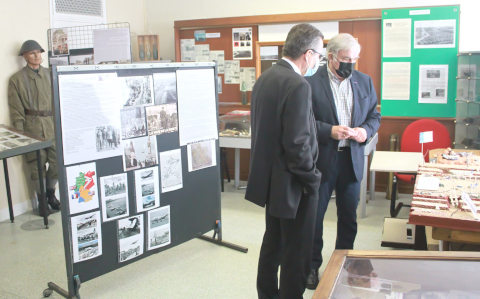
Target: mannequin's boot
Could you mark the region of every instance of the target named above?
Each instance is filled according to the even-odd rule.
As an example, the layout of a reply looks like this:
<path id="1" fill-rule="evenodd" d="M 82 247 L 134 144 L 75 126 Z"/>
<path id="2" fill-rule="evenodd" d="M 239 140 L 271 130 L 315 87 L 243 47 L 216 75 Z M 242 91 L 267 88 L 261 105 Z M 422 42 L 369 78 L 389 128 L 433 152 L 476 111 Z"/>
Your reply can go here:
<path id="1" fill-rule="evenodd" d="M 43 217 L 45 216 L 44 213 L 44 205 L 42 201 L 40 200 L 39 199 L 38 204 L 39 216 Z M 46 216 L 49 216 L 50 214 L 50 210 L 48 206 L 48 203 L 46 206 Z"/>
<path id="2" fill-rule="evenodd" d="M 55 210 L 60 210 L 60 203 L 56 197 L 55 194 L 55 189 L 48 189 L 46 190 L 47 196 L 47 201 L 51 208 Z"/>

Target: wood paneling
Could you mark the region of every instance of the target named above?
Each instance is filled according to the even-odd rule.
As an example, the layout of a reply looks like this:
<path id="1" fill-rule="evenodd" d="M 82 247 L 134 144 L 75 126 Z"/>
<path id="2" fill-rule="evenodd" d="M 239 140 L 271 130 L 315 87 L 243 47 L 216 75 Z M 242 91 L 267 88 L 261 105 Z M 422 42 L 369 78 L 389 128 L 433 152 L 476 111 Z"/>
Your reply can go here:
<path id="1" fill-rule="evenodd" d="M 379 104 L 380 104 L 381 72 L 381 20 L 360 20 L 356 21 L 343 21 L 339 22 L 339 33 L 348 33 L 357 38 L 362 48 L 360 54 L 360 58 L 357 62 L 357 66 L 359 71 L 368 75 L 371 77 L 376 91 Z"/>
<path id="2" fill-rule="evenodd" d="M 233 60 L 232 28 L 235 28 L 230 26 L 231 27 L 205 28 L 201 28 L 207 33 L 220 33 L 221 37 L 219 38 L 207 38 L 205 42 L 195 41 L 195 45 L 210 44 L 210 51 L 223 50 L 225 53 L 225 60 Z M 240 84 L 225 84 L 224 74 L 219 74 L 222 79 L 222 94 L 219 94 L 219 102 L 241 102 Z M 255 44 L 258 39 L 258 26 L 247 26 L 252 28 L 252 51 L 253 58 L 248 60 L 240 60 L 240 67 L 255 67 Z M 192 30 L 177 30 L 179 39 L 193 39 L 195 30 L 191 29 Z M 176 50 L 176 61 L 180 62 L 181 58 L 180 53 L 180 45 L 177 43 Z M 249 103 L 250 101 L 251 91 L 247 92 Z"/>

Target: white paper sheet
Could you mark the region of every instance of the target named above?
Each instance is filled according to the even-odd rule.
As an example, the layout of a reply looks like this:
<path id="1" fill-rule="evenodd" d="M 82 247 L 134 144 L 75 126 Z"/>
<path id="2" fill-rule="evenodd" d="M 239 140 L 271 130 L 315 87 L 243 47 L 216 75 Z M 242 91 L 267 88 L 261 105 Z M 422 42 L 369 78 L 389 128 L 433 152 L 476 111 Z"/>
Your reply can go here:
<path id="1" fill-rule="evenodd" d="M 104 222 L 113 220 L 129 216 L 129 206 L 127 174 L 125 173 L 118 174 L 109 176 L 101 177 L 100 180 L 101 200 L 102 204 L 102 217 Z"/>
<path id="2" fill-rule="evenodd" d="M 138 213 L 152 209 L 160 206 L 160 194 L 159 187 L 158 170 L 158 166 L 148 168 L 135 171 L 135 183 L 136 205 L 137 214 Z"/>
<path id="3" fill-rule="evenodd" d="M 199 141 L 214 139 L 218 139 L 217 112 L 215 89 L 216 80 L 213 69 L 200 69 L 198 70 L 177 70 L 178 114 L 179 112 L 179 137 L 181 146 L 191 143 Z"/>
<path id="4" fill-rule="evenodd" d="M 383 19 L 383 57 L 411 57 L 411 19 Z"/>
<path id="5" fill-rule="evenodd" d="M 136 257 L 142 255 L 144 251 L 144 219 L 143 214 L 139 214 L 125 219 L 119 220 L 117 226 L 117 230 L 119 254 L 118 261 L 123 262 Z"/>
<path id="6" fill-rule="evenodd" d="M 210 56 L 209 60 L 211 61 L 216 60 L 217 62 L 217 66 L 218 72 L 219 74 L 223 74 L 225 71 L 224 59 L 225 55 L 223 50 L 221 51 L 210 51 Z"/>
<path id="7" fill-rule="evenodd" d="M 187 145 L 188 167 L 189 172 L 190 172 L 214 166 L 216 166 L 216 151 L 215 140 L 211 140 L 207 141 L 201 142 Z"/>
<path id="8" fill-rule="evenodd" d="M 194 46 L 195 50 L 195 61 L 198 62 L 209 62 L 210 60 L 210 55 L 209 44 L 204 44 L 200 45 L 196 45 Z"/>
<path id="9" fill-rule="evenodd" d="M 260 54 L 261 60 L 278 60 L 278 46 L 264 46 L 260 47 Z"/>
<path id="10" fill-rule="evenodd" d="M 99 208 L 99 204 L 97 184 L 96 162 L 67 167 L 66 172 L 68 188 L 68 195 L 70 215 L 79 213 Z"/>
<path id="11" fill-rule="evenodd" d="M 195 61 L 195 39 L 182 39 L 180 40 L 181 44 L 181 61 L 191 62 Z"/>
<path id="12" fill-rule="evenodd" d="M 170 223 L 171 217 L 170 210 L 170 206 L 166 206 L 158 209 L 148 211 L 148 250 L 150 250 L 168 245 L 171 243 Z"/>
<path id="13" fill-rule="evenodd" d="M 385 62 L 383 63 L 382 94 L 382 100 L 410 100 L 410 62 Z"/>
<path id="14" fill-rule="evenodd" d="M 239 84 L 240 82 L 240 61 L 234 61 L 226 60 L 225 63 L 225 84 Z"/>
<path id="15" fill-rule="evenodd" d="M 162 193 L 168 192 L 176 190 L 183 188 L 183 178 L 182 169 L 181 152 L 180 148 L 175 150 L 167 151 L 158 153 L 160 157 L 161 175 L 161 181 Z"/>
<path id="16" fill-rule="evenodd" d="M 447 103 L 448 87 L 448 65 L 420 65 L 419 68 L 420 73 L 419 76 L 419 92 L 418 103 Z"/>
<path id="17" fill-rule="evenodd" d="M 223 88 L 222 82 L 222 78 L 223 77 L 219 76 L 217 78 L 217 88 L 218 94 L 222 94 L 222 86 Z"/>
<path id="18" fill-rule="evenodd" d="M 253 38 L 252 27 L 248 28 L 233 28 L 232 31 L 233 56 L 233 59 L 238 60 L 245 60 L 253 58 Z"/>
<path id="19" fill-rule="evenodd" d="M 100 215 L 100 211 L 89 213 L 77 216 L 71 218 L 72 240 L 73 259 L 75 263 L 91 259 L 102 255 L 102 233 Z"/>
<path id="20" fill-rule="evenodd" d="M 94 56 L 95 64 L 99 64 L 102 62 L 106 62 L 115 61 L 119 63 L 131 63 L 131 54 L 130 33 L 129 28 L 113 28 L 111 29 L 93 29 Z"/>
<path id="21" fill-rule="evenodd" d="M 415 49 L 428 48 L 455 48 L 456 24 L 455 18 L 450 20 L 442 20 L 420 21 L 414 21 L 414 30 L 415 38 L 414 47 Z"/>
<path id="22" fill-rule="evenodd" d="M 245 68 L 240 68 L 240 82 L 239 87 L 240 85 L 240 92 L 242 89 L 243 82 L 245 82 L 246 90 L 251 92 L 256 81 L 255 67 L 243 67 Z"/>
<path id="23" fill-rule="evenodd" d="M 121 155 L 120 138 L 120 109 L 122 104 L 120 100 L 120 87 L 116 73 L 59 75 L 59 88 L 64 157 L 65 165 L 106 158 Z"/>
<path id="24" fill-rule="evenodd" d="M 439 188 L 439 179 L 436 177 L 430 177 L 420 176 L 418 179 L 418 181 L 416 189 L 421 190 L 432 190 L 430 191 L 438 190 Z"/>

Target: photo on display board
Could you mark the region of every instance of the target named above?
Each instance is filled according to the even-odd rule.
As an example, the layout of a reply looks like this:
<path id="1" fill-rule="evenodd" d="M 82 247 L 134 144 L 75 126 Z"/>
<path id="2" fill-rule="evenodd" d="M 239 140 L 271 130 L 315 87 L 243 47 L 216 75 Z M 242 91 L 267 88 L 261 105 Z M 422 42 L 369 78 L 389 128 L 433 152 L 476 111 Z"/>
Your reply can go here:
<path id="1" fill-rule="evenodd" d="M 418 21 L 414 21 L 414 27 L 415 37 L 414 48 L 455 48 L 456 24 L 455 18 L 450 20 L 440 20 Z"/>
<path id="2" fill-rule="evenodd" d="M 189 172 L 194 171 L 205 168 L 211 167 L 216 165 L 216 151 L 215 140 L 210 140 L 208 141 L 200 142 L 187 145 L 188 166 Z"/>
<path id="3" fill-rule="evenodd" d="M 153 105 L 153 83 L 152 76 L 134 76 L 130 77 L 118 77 L 121 83 L 121 88 L 122 102 L 124 106 L 140 106 Z"/>
<path id="4" fill-rule="evenodd" d="M 146 107 L 147 122 L 149 135 L 157 135 L 166 133 L 177 132 L 178 130 L 178 126 L 177 107 L 176 103 L 170 104 Z"/>
<path id="5" fill-rule="evenodd" d="M 113 126 L 100 126 L 95 128 L 96 142 L 96 151 L 99 152 L 103 151 L 116 150 L 120 145 L 120 128 Z"/>
<path id="6" fill-rule="evenodd" d="M 53 56 L 64 55 L 68 55 L 69 53 L 68 39 L 68 35 L 66 31 L 63 30 L 65 29 L 55 29 L 51 34 L 52 41 L 51 42 L 52 47 L 51 52 Z"/>
<path id="7" fill-rule="evenodd" d="M 99 208 L 98 190 L 97 189 L 96 163 L 95 162 L 89 163 L 72 166 L 66 168 L 68 191 L 69 206 L 70 214 L 75 214 Z"/>
<path id="8" fill-rule="evenodd" d="M 148 250 L 149 250 L 165 246 L 171 243 L 170 220 L 170 206 L 166 206 L 158 209 L 148 211 Z"/>
<path id="9" fill-rule="evenodd" d="M 125 172 L 121 174 L 113 175 L 100 178 L 100 186 L 102 198 L 102 214 L 104 222 L 113 220 L 125 217 L 129 215 L 128 192 L 127 174 Z"/>
<path id="10" fill-rule="evenodd" d="M 135 183 L 136 205 L 137 213 L 149 210 L 160 206 L 160 194 L 159 187 L 158 170 L 158 166 L 148 168 L 135 171 Z"/>
<path id="11" fill-rule="evenodd" d="M 77 216 L 71 218 L 72 240 L 73 258 L 75 263 L 94 258 L 98 256 L 102 255 L 102 236 L 100 214 L 98 210 L 97 212 L 89 213 Z"/>
<path id="12" fill-rule="evenodd" d="M 120 111 L 121 119 L 122 136 L 121 140 L 138 137 L 146 135 L 146 122 L 145 107 L 134 107 L 132 108 L 125 108 Z"/>
<path id="13" fill-rule="evenodd" d="M 123 155 L 124 169 L 125 171 L 132 170 L 149 167 L 157 164 L 157 156 L 156 151 L 157 147 L 156 142 L 156 137 L 147 136 L 133 139 L 126 140 L 122 140 L 122 144 L 124 149 Z"/>
<path id="14" fill-rule="evenodd" d="M 117 226 L 118 230 L 117 230 L 119 250 L 118 251 L 119 255 L 118 262 L 123 262 L 141 255 L 144 251 L 143 215 L 135 215 L 135 216 L 120 220 L 118 220 Z"/>
<path id="15" fill-rule="evenodd" d="M 86 55 L 76 55 L 72 56 L 72 54 L 69 59 L 69 64 L 72 65 L 93 65 L 94 63 L 94 54 L 90 54 Z"/>
<path id="16" fill-rule="evenodd" d="M 176 190 L 183 188 L 182 162 L 181 159 L 181 152 L 180 148 L 175 150 L 167 151 L 158 153 L 160 157 L 161 177 L 161 181 L 162 193 L 168 192 Z"/>
<path id="17" fill-rule="evenodd" d="M 166 72 L 164 73 L 154 73 L 153 75 L 154 83 L 155 105 L 160 105 L 165 104 L 176 103 L 177 101 L 176 72 Z"/>

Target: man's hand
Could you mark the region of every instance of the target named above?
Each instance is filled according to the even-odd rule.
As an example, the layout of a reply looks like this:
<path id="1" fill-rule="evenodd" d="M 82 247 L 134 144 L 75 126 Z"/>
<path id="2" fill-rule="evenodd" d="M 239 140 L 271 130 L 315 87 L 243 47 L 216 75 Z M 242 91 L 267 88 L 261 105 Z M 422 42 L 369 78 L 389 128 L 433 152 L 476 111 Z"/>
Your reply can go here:
<path id="1" fill-rule="evenodd" d="M 360 127 L 358 127 L 353 129 L 356 133 L 356 135 L 351 138 L 359 143 L 364 143 L 367 137 L 367 133 L 365 129 Z"/>
<path id="2" fill-rule="evenodd" d="M 357 133 L 354 129 L 344 126 L 340 125 L 338 126 L 333 126 L 332 129 L 330 136 L 332 138 L 336 140 L 348 139 L 354 137 Z"/>

